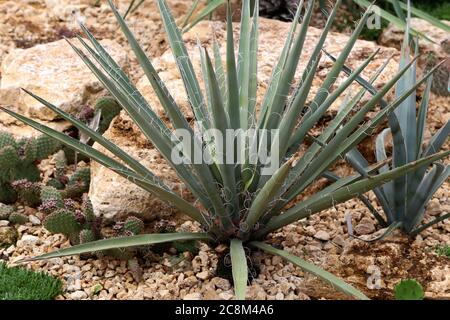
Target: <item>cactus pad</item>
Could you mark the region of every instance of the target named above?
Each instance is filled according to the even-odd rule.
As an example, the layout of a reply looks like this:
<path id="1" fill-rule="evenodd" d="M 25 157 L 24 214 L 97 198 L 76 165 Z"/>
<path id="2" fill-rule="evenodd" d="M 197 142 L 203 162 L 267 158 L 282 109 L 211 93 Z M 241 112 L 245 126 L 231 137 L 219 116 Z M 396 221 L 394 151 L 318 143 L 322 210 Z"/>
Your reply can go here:
<path id="1" fill-rule="evenodd" d="M 73 213 L 65 209 L 60 209 L 47 216 L 44 221 L 44 225 L 46 229 L 50 232 L 55 233 L 60 233 L 68 235 L 75 233 L 81 230 L 81 226 L 77 221 Z"/>

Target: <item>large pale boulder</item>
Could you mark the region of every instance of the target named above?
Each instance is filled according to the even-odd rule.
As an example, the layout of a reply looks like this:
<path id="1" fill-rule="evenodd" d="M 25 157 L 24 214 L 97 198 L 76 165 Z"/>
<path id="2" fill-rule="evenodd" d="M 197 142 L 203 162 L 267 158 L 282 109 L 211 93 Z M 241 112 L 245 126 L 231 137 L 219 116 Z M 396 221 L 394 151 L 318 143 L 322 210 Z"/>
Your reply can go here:
<path id="1" fill-rule="evenodd" d="M 1 65 L 0 104 L 19 112 L 25 115 L 44 120 L 54 120 L 56 115 L 36 100 L 21 90 L 21 88 L 27 89 L 50 102 L 63 110 L 75 115 L 89 98 L 99 92 L 102 88 L 100 83 L 97 79 L 64 39 L 50 43 L 37 45 L 28 49 L 15 49 L 6 56 Z M 102 40 L 101 43 L 121 66 L 125 66 L 126 54 L 122 47 L 113 40 Z M 0 117 L 0 122 L 5 123 L 11 122 L 11 118 L 2 113 Z"/>
<path id="2" fill-rule="evenodd" d="M 411 27 L 425 35 L 429 40 L 420 38 L 419 45 L 421 56 L 419 59 L 419 66 L 426 71 L 439 62 L 450 57 L 450 33 L 435 26 L 424 20 L 417 18 L 411 18 Z M 447 60 L 435 73 L 433 79 L 432 91 L 443 96 L 450 96 L 450 93 L 448 89 L 450 74 L 450 60 Z M 388 27 L 384 29 L 380 37 L 379 42 L 383 45 L 400 48 L 403 40 L 404 31 L 398 27 L 391 23 Z M 450 21 L 442 20 L 443 23 L 450 25 Z"/>
<path id="3" fill-rule="evenodd" d="M 142 191 L 137 187 L 107 170 L 102 168 L 97 164 L 93 164 L 91 172 L 91 185 L 90 196 L 97 214 L 102 214 L 112 218 L 117 214 L 121 215 L 141 211 L 148 219 L 160 213 L 162 207 L 152 195 Z M 169 181 L 178 181 L 163 159 L 156 158 L 156 153 L 125 112 L 122 112 L 106 133 L 107 138 L 149 166 L 154 173 Z M 260 40 L 258 56 L 258 90 L 257 99 L 260 104 L 268 85 L 271 76 L 272 68 L 275 64 L 282 49 L 290 24 L 274 20 L 260 19 Z M 176 66 L 171 52 L 167 51 L 160 57 L 153 61 L 157 70 L 184 114 L 189 118 L 193 117 L 188 103 L 183 84 Z M 225 41 L 225 24 L 221 22 L 203 22 L 184 35 L 188 51 L 193 60 L 194 67 L 203 88 L 198 50 L 195 46 L 198 38 L 206 47 L 211 48 L 211 29 L 215 30 L 216 37 L 221 44 L 221 49 L 224 57 Z M 377 49 L 377 45 L 372 42 L 358 40 L 354 49 L 348 60 L 348 65 L 353 68 L 357 66 L 373 52 Z M 296 79 L 300 76 L 322 31 L 311 26 L 300 61 Z M 147 80 L 144 76 L 137 82 L 137 87 L 153 108 L 161 117 L 165 117 L 163 109 Z M 364 77 L 370 77 L 389 55 L 399 55 L 396 49 L 382 47 L 379 54 L 364 72 Z M 334 55 L 339 54 L 349 37 L 338 33 L 330 33 L 325 48 Z M 318 73 L 313 85 L 311 97 L 316 93 L 322 81 L 326 76 L 332 65 L 330 61 L 323 58 L 318 69 Z M 377 81 L 376 86 L 384 84 L 397 71 L 397 64 L 392 60 Z M 238 37 L 238 23 L 235 27 L 235 36 Z M 340 77 L 336 83 L 341 83 L 345 77 Z M 332 108 L 336 112 L 339 102 Z M 354 85 L 350 90 L 354 90 L 358 87 Z M 96 143 L 95 148 L 102 150 Z"/>
<path id="4" fill-rule="evenodd" d="M 91 163 L 91 182 L 89 195 L 94 207 L 96 214 L 102 216 L 108 221 L 123 218 L 130 214 L 133 214 L 146 220 L 150 220 L 157 216 L 161 217 L 172 213 L 172 209 L 166 204 L 142 189 L 97 163 L 93 161 Z M 153 171 L 165 184 L 190 201 L 194 201 L 182 183 L 179 182 L 174 171 L 166 163 L 158 151 L 143 139 L 137 137 L 131 129 L 131 120 L 122 113 L 115 120 L 111 127 L 104 135 L 108 139 L 118 145 L 130 155 L 140 160 L 142 164 Z M 95 148 L 104 153 L 111 155 L 105 149 L 97 144 L 95 144 Z"/>

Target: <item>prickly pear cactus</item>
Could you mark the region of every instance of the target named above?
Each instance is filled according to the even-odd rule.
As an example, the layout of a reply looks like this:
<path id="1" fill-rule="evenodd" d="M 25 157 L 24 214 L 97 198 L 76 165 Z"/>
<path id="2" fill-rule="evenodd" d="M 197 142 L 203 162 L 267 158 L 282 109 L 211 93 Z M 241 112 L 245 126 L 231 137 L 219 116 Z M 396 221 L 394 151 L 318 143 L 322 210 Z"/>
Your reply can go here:
<path id="1" fill-rule="evenodd" d="M 88 192 L 90 183 L 90 168 L 80 168 L 71 175 L 63 191 L 63 197 L 68 198 L 78 198 L 84 194 L 84 193 Z"/>
<path id="2" fill-rule="evenodd" d="M 92 210 L 92 206 L 87 196 L 83 197 L 83 203 L 80 210 L 72 199 L 64 199 L 59 191 L 53 187 L 44 187 L 41 192 L 41 197 L 42 203 L 38 210 L 48 214 L 43 223 L 45 228 L 52 233 L 61 233 L 67 236 L 70 240 L 71 244 L 75 244 L 93 241 L 101 239 L 101 219 L 95 217 Z"/>
<path id="3" fill-rule="evenodd" d="M 26 179 L 23 179 L 12 182 L 11 185 L 17 194 L 20 201 L 26 205 L 32 207 L 36 206 L 40 204 L 40 196 L 41 184 L 38 182 L 31 182 Z"/>
<path id="4" fill-rule="evenodd" d="M 37 166 L 39 162 L 59 150 L 61 146 L 57 141 L 45 135 L 42 135 L 36 138 L 24 138 L 17 140 L 10 134 L 6 132 L 0 131 L 0 202 L 7 203 L 12 203 L 16 201 L 17 197 L 17 191 L 12 187 L 11 183 L 15 181 L 25 179 L 30 182 L 36 182 L 40 180 L 40 173 Z"/>
<path id="5" fill-rule="evenodd" d="M 103 238 L 101 231 L 101 218 L 96 217 L 93 210 L 92 204 L 86 194 L 83 195 L 83 202 L 80 208 L 77 208 L 77 204 L 72 200 L 68 198 L 64 199 L 60 191 L 53 187 L 48 186 L 41 189 L 41 197 L 42 203 L 38 210 L 48 214 L 43 223 L 44 227 L 51 233 L 61 233 L 67 236 L 72 245 L 95 241 Z M 142 277 L 142 271 L 136 258 L 137 253 L 145 248 L 116 248 L 92 253 L 89 255 L 82 255 L 82 257 L 89 257 L 93 255 L 99 257 L 109 256 L 118 259 L 127 261 L 134 277 L 136 281 L 140 281 Z M 137 217 L 131 216 L 124 221 L 116 223 L 113 229 L 117 235 L 122 237 L 138 235 L 144 230 L 144 222 Z"/>
<path id="6" fill-rule="evenodd" d="M 60 150 L 55 156 L 55 171 L 53 175 L 53 178 L 49 180 L 48 185 L 58 190 L 61 190 L 61 194 L 63 198 L 73 198 L 71 199 L 80 198 L 84 193 L 88 192 L 90 183 L 90 169 L 85 167 L 83 168 L 78 168 L 69 178 L 66 174 L 67 159 L 63 150 Z"/>
<path id="7" fill-rule="evenodd" d="M 132 236 L 140 234 L 144 230 L 144 225 L 143 221 L 136 217 L 130 215 L 125 221 L 116 223 L 113 228 L 115 231 L 117 237 L 121 237 Z M 137 248 L 118 248 L 116 249 L 111 249 L 104 252 L 106 255 L 111 256 L 118 259 L 125 260 L 129 260 L 135 256 L 138 250 Z"/>
<path id="8" fill-rule="evenodd" d="M 144 224 L 143 221 L 136 217 L 132 216 L 126 219 L 123 225 L 123 229 L 126 234 L 126 232 L 130 232 L 134 235 L 137 235 L 141 233 L 142 232 L 144 228 Z"/>
<path id="9" fill-rule="evenodd" d="M 44 222 L 44 227 L 52 233 L 61 233 L 69 236 L 74 233 L 81 231 L 82 225 L 78 222 L 76 217 L 74 213 L 66 209 L 61 208 L 56 210 L 56 211 L 47 216 Z"/>

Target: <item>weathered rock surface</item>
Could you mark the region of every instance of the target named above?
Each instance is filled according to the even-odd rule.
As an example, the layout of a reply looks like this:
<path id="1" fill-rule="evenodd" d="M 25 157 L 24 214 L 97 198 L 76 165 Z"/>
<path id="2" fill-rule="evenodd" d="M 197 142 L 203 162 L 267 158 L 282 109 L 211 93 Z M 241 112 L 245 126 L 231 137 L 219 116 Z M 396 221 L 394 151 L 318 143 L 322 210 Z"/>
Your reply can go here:
<path id="1" fill-rule="evenodd" d="M 446 40 L 450 38 L 448 32 L 434 26 L 428 22 L 419 18 L 411 18 L 411 27 L 425 35 L 435 43 L 430 42 L 426 39 L 419 39 L 419 44 L 421 52 L 428 53 L 432 52 L 442 54 L 443 50 L 441 43 Z M 404 33 L 402 29 L 391 23 L 388 27 L 384 28 L 379 40 L 380 44 L 386 46 L 400 48 L 403 41 Z M 443 23 L 450 25 L 450 21 L 442 20 Z"/>
<path id="2" fill-rule="evenodd" d="M 91 171 L 92 180 L 90 195 L 96 210 L 97 214 L 107 214 L 109 219 L 119 212 L 125 214 L 140 211 L 146 215 L 156 214 L 160 211 L 161 207 L 153 196 L 141 190 L 130 183 L 98 165 L 94 164 Z M 271 76 L 272 68 L 275 64 L 282 49 L 284 38 L 279 36 L 287 34 L 290 24 L 278 21 L 266 19 L 261 19 L 260 26 L 260 42 L 258 56 L 258 103 L 261 102 Z M 117 121 L 113 123 L 106 136 L 112 141 L 122 147 L 142 161 L 147 162 L 157 154 L 152 148 L 126 113 L 122 112 Z M 191 120 L 192 114 L 186 96 L 183 84 L 171 53 L 168 49 L 160 58 L 154 59 L 153 63 L 160 76 L 167 86 L 183 113 Z M 225 57 L 225 24 L 221 22 L 202 22 L 186 34 L 184 38 L 202 87 L 201 70 L 198 50 L 196 47 L 197 37 L 205 46 L 210 47 L 211 41 L 211 29 L 215 30 L 216 36 L 221 43 L 222 56 Z M 355 68 L 378 47 L 372 42 L 358 40 L 353 52 L 348 60 L 348 66 Z M 322 31 L 311 26 L 308 34 L 297 74 L 297 80 L 305 67 L 316 42 Z M 142 77 L 137 83 L 137 87 L 158 115 L 164 117 L 164 111 L 146 78 Z M 336 55 L 341 51 L 348 37 L 341 34 L 333 33 L 329 35 L 326 47 L 329 52 Z M 386 58 L 398 52 L 391 48 L 381 48 L 379 55 L 367 69 L 364 75 L 369 78 Z M 320 64 L 319 70 L 311 92 L 311 98 L 315 94 L 332 65 L 329 60 L 323 59 Z M 174 174 L 161 158 L 161 164 L 154 166 L 157 162 L 153 161 L 152 168 L 157 175 L 162 175 L 164 179 L 168 179 L 168 174 Z M 391 61 L 379 79 L 377 85 L 385 83 L 395 72 L 397 68 L 396 63 Z M 234 30 L 237 38 L 239 32 L 237 23 Z M 178 181 L 176 177 L 172 176 L 169 181 Z M 344 78 L 339 78 L 337 83 L 341 82 Z M 163 167 L 164 171 L 160 172 Z"/>
<path id="3" fill-rule="evenodd" d="M 444 30 L 436 27 L 424 20 L 417 18 L 411 18 L 411 27 L 427 36 L 432 42 L 426 39 L 420 39 L 419 42 L 420 52 L 422 55 L 419 59 L 419 64 L 423 69 L 428 70 L 440 61 L 450 57 L 450 34 Z M 448 60 L 434 73 L 432 91 L 443 96 L 449 96 L 450 94 L 448 88 L 450 73 L 450 60 Z M 391 23 L 387 28 L 384 29 L 380 37 L 379 42 L 383 45 L 400 48 L 403 40 L 404 31 Z M 443 23 L 450 25 L 450 21 L 442 20 Z"/>
<path id="4" fill-rule="evenodd" d="M 3 226 L 1 227 L 0 228 L 0 248 L 7 247 L 8 247 L 15 244 L 16 242 L 18 237 L 18 233 L 14 227 L 7 226 Z"/>
<path id="5" fill-rule="evenodd" d="M 2 17 L 0 27 L 0 63 L 6 54 L 17 48 L 30 48 L 37 44 L 50 42 L 62 39 L 64 37 L 72 37 L 79 32 L 78 21 L 83 21 L 94 34 L 101 39 L 113 39 L 123 45 L 127 43 L 107 2 L 101 0 L 97 6 L 94 1 L 84 0 L 47 0 L 43 1 L 29 0 L 16 1 L 10 0 L 0 0 L 0 16 Z M 127 22 L 138 40 L 150 56 L 158 56 L 167 48 L 160 16 L 156 1 L 144 1 L 140 8 L 127 17 Z M 186 14 L 194 0 L 168 0 L 167 2 L 174 16 L 178 18 Z M 113 2 L 118 6 L 119 12 L 126 12 L 131 0 L 118 0 Z M 129 46 L 124 48 L 129 52 Z M 134 63 L 132 56 L 130 63 Z"/>
<path id="6" fill-rule="evenodd" d="M 52 43 L 37 45 L 28 49 L 16 49 L 6 56 L 1 67 L 2 78 L 0 85 L 0 100 L 2 104 L 25 115 L 44 120 L 54 120 L 57 115 L 20 89 L 24 88 L 45 99 L 63 110 L 72 114 L 76 114 L 92 95 L 99 92 L 102 88 L 100 83 L 88 68 L 64 39 Z M 122 47 L 113 40 L 102 40 L 101 42 L 108 51 L 121 66 L 125 66 L 126 54 Z"/>
<path id="7" fill-rule="evenodd" d="M 138 216 L 146 220 L 150 220 L 158 216 L 168 215 L 172 212 L 169 206 L 144 190 L 95 162 L 91 162 L 91 183 L 89 195 L 94 207 L 95 213 L 102 216 L 107 220 L 111 220 L 123 218 L 131 214 Z M 174 190 L 179 194 L 184 194 L 185 198 L 189 198 L 190 193 L 186 190 L 176 177 L 175 173 L 166 163 L 158 151 L 142 140 L 138 140 L 131 135 L 124 135 L 125 132 L 129 131 L 130 121 L 120 116 L 115 119 L 114 125 L 103 135 L 108 139 L 119 146 L 129 154 L 138 159 L 148 168 L 164 181 L 163 182 Z M 100 146 L 95 143 L 95 148 L 108 154 L 109 153 Z"/>

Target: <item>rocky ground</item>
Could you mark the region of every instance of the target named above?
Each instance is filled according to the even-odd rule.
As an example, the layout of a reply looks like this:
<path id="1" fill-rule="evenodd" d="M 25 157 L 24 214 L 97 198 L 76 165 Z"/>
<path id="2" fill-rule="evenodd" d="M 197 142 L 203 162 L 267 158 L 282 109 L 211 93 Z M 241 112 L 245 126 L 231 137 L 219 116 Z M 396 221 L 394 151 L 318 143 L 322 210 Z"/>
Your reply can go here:
<path id="1" fill-rule="evenodd" d="M 367 209 L 358 200 L 352 200 L 303 221 L 288 226 L 271 235 L 268 241 L 312 262 L 341 277 L 373 298 L 382 299 L 392 298 L 392 288 L 400 279 L 415 278 L 423 284 L 427 298 L 450 299 L 450 259 L 436 254 L 438 245 L 450 245 L 450 220 L 442 222 L 413 239 L 398 234 L 370 245 L 349 236 L 344 216 L 350 212 L 357 235 L 365 237 L 380 231 Z M 218 257 L 227 249 L 222 246 L 212 248 L 202 244 L 198 253 L 177 253 L 174 247 L 161 254 L 152 254 L 141 261 L 144 272 L 142 281 L 137 284 L 125 262 L 109 259 L 81 259 L 77 257 L 58 258 L 47 261 L 26 263 L 33 270 L 43 270 L 64 280 L 64 293 L 60 299 L 234 299 L 231 283 L 217 274 Z M 62 1 L 42 0 L 0 1 L 0 17 L 5 23 L 0 24 L 0 62 L 2 66 L 0 77 L 0 95 L 12 97 L 11 90 L 31 79 L 14 77 L 15 68 L 10 72 L 5 57 L 13 51 L 14 57 L 25 49 L 71 37 L 79 31 L 74 20 L 81 17 L 97 37 L 107 41 L 111 40 L 127 54 L 120 62 L 150 102 L 155 100 L 142 79 L 142 71 L 138 68 L 134 57 L 117 27 L 113 16 L 103 2 L 100 6 L 93 6 L 94 0 Z M 248 299 L 338 299 L 344 297 L 326 284 L 279 258 L 256 253 L 254 261 L 260 271 L 253 279 L 248 291 Z M 93 165 L 91 195 L 97 203 L 97 210 L 114 219 L 130 210 L 138 210 L 148 217 L 165 216 L 176 222 L 178 230 L 197 231 L 198 226 L 175 213 L 128 185 L 121 184 L 119 192 L 112 193 L 107 187 L 121 180 Z M 68 240 L 63 235 L 52 235 L 42 227 L 43 214 L 32 208 L 18 207 L 29 216 L 29 223 L 17 227 L 0 220 L 0 234 L 8 233 L 13 243 L 0 249 L 0 258 L 13 265 L 21 259 L 69 246 Z M 147 1 L 143 7 L 128 19 L 140 42 L 154 60 L 158 70 L 182 106 L 185 99 L 179 77 L 174 72 L 156 5 L 153 1 Z M 132 154 L 149 160 L 161 176 L 176 185 L 167 166 L 159 160 L 151 146 L 142 142 L 142 138 L 124 113 L 120 114 L 106 134 L 114 142 L 134 144 L 136 148 L 129 147 Z M 286 24 L 267 20 L 262 23 L 260 78 L 260 91 L 264 93 L 272 66 L 281 47 L 280 34 L 286 33 Z M 76 108 L 104 93 L 87 75 L 72 82 L 75 95 L 62 97 L 61 107 Z M 433 95 L 429 111 L 427 138 L 450 119 L 450 98 Z M 448 181 L 437 193 L 427 209 L 427 219 L 450 212 L 450 185 Z M 383 84 L 396 70 L 397 51 L 387 43 L 365 75 L 370 76 L 387 56 L 394 55 L 394 59 L 380 79 L 378 85 Z M 377 47 L 377 43 L 361 41 L 357 44 L 349 62 L 353 68 Z M 186 36 L 190 52 L 194 53 L 193 45 L 198 35 L 203 44 L 210 44 L 210 24 L 204 23 Z M 12 131 L 18 135 L 31 135 L 31 130 L 0 117 L 0 128 Z M 338 53 L 348 35 L 334 33 L 328 44 L 329 52 Z M 186 12 L 190 1 L 168 0 L 177 17 Z M 18 104 L 14 101 L 5 105 L 33 115 L 35 108 L 26 100 Z M 57 90 L 58 81 L 66 83 L 79 61 L 71 60 L 66 76 L 47 82 Z M 34 115 L 63 130 L 67 125 L 38 110 Z M 315 82 L 316 89 L 332 64 L 324 59 Z M 48 176 L 54 168 L 51 160 L 41 164 L 44 176 Z M 362 150 L 366 155 L 372 154 L 373 139 L 369 138 L 363 145 Z M 219 40 L 223 40 L 223 24 L 219 22 L 212 25 Z M 313 28 L 307 41 L 312 44 L 321 31 Z M 367 283 L 379 278 L 380 289 L 369 289 Z M 350 170 L 340 162 L 335 169 L 348 174 Z M 128 1 L 117 1 L 121 10 L 125 9 Z M 110 209 L 121 205 L 122 209 L 116 212 Z M 6 73 L 10 79 L 6 89 L 5 78 Z M 134 198 L 124 198 L 130 191 Z M 106 199 L 112 200 L 101 208 Z M 430 48 L 441 53 L 440 48 Z M 46 86 L 45 81 L 36 85 Z M 48 92 L 50 100 L 54 92 Z M 320 181 L 316 188 L 324 184 Z M 105 182 L 106 177 L 113 180 Z M 371 201 L 376 205 L 373 195 Z"/>

